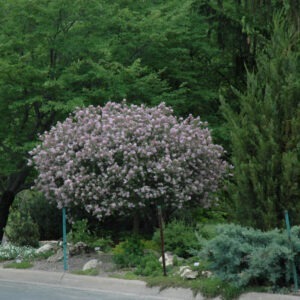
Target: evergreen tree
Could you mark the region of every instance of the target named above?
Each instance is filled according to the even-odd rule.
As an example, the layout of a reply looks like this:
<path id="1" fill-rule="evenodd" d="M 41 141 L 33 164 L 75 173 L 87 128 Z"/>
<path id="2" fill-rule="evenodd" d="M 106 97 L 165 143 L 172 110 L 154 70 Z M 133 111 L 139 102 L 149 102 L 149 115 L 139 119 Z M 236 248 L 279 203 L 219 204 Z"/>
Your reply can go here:
<path id="1" fill-rule="evenodd" d="M 232 161 L 235 167 L 233 184 L 231 185 L 232 205 L 236 219 L 243 224 L 258 227 L 264 229 L 280 225 L 283 220 L 283 212 L 286 208 L 292 213 L 294 222 L 300 221 L 299 211 L 300 207 L 299 199 L 300 193 L 299 183 L 300 179 L 300 85 L 299 44 L 299 34 L 282 14 L 275 15 L 273 23 L 273 33 L 271 39 L 257 58 L 257 72 L 247 72 L 247 88 L 245 92 L 239 94 L 239 103 L 240 109 L 239 113 L 235 113 L 223 102 L 225 115 L 231 129 L 232 153 Z"/>

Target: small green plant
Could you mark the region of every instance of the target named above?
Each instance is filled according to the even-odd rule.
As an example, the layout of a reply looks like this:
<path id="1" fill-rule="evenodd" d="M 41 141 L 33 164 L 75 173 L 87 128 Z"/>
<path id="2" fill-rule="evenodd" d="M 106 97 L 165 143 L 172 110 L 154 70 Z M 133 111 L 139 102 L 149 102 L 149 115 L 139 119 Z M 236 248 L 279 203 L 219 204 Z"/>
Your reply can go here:
<path id="1" fill-rule="evenodd" d="M 216 278 L 202 278 L 202 279 L 199 283 L 199 290 L 204 297 L 216 297 L 222 293 L 223 283 L 220 279 Z"/>
<path id="2" fill-rule="evenodd" d="M 195 228 L 186 224 L 185 222 L 178 220 L 174 220 L 165 226 L 164 230 L 165 250 L 173 253 L 180 257 L 186 258 L 191 256 L 190 251 L 192 249 L 199 249 L 199 244 L 197 239 L 195 235 Z M 159 247 L 161 242 L 159 229 L 154 233 L 153 240 Z"/>
<path id="3" fill-rule="evenodd" d="M 141 241 L 138 237 L 134 237 L 130 238 L 125 241 L 119 243 L 113 250 L 113 259 L 116 264 L 122 268 L 129 267 L 134 267 L 138 265 L 140 261 L 144 254 L 144 247 Z"/>
<path id="4" fill-rule="evenodd" d="M 115 278 L 129 280 L 136 280 L 141 278 L 133 272 L 129 271 L 124 274 L 113 274 L 109 277 Z"/>
<path id="5" fill-rule="evenodd" d="M 34 258 L 37 260 L 44 260 L 48 258 L 54 254 L 55 254 L 55 251 L 54 250 L 50 250 L 45 252 L 39 253 L 34 255 Z"/>
<path id="6" fill-rule="evenodd" d="M 9 217 L 8 223 L 5 229 L 5 233 L 7 236 L 10 242 L 18 246 L 27 246 L 38 247 L 39 243 L 39 235 L 38 224 L 34 223 L 29 213 L 23 213 L 16 209 L 11 209 Z"/>
<path id="7" fill-rule="evenodd" d="M 179 261 L 177 256 L 175 255 L 173 259 L 173 266 L 175 266 L 175 267 L 180 265 L 180 261 Z"/>
<path id="8" fill-rule="evenodd" d="M 34 265 L 30 262 L 26 261 L 21 261 L 23 262 L 14 262 L 8 263 L 3 265 L 4 268 L 9 268 L 22 269 L 26 269 L 34 267 L 32 266 Z"/>
<path id="9" fill-rule="evenodd" d="M 83 220 L 79 220 L 74 223 L 71 230 L 68 234 L 68 239 L 71 243 L 75 244 L 79 242 L 83 242 L 84 243 L 89 247 L 93 249 L 98 248 L 102 251 L 104 252 L 108 252 L 112 249 L 113 243 L 109 236 L 105 238 L 103 237 L 100 238 L 93 235 L 90 231 L 88 227 L 88 220 L 84 219 Z"/>
<path id="10" fill-rule="evenodd" d="M 91 242 L 92 236 L 88 228 L 88 221 L 85 219 L 81 220 L 79 220 L 74 223 L 71 230 L 67 235 L 68 241 L 73 242 L 71 243 L 75 244 L 79 242 L 83 242 L 87 244 Z"/>
<path id="11" fill-rule="evenodd" d="M 147 276 L 160 276 L 162 273 L 162 269 L 161 265 L 158 260 L 158 256 L 157 258 L 154 254 L 147 254 L 140 259 L 136 269 L 134 272 L 136 275 Z"/>
<path id="12" fill-rule="evenodd" d="M 5 244 L 7 245 L 0 246 L 0 261 L 11 260 L 18 258 L 25 260 L 30 260 L 36 257 L 36 251 L 34 248 L 25 246 L 19 247 L 21 246 L 17 246 L 10 244 Z"/>
<path id="13" fill-rule="evenodd" d="M 97 276 L 99 274 L 99 270 L 94 268 L 86 270 L 78 270 L 72 271 L 73 274 L 80 275 L 95 276 Z"/>
<path id="14" fill-rule="evenodd" d="M 103 238 L 96 238 L 88 243 L 88 246 L 94 249 L 99 248 L 99 250 L 106 253 L 111 251 L 113 246 L 113 241 L 108 237 L 105 238 L 101 237 Z"/>
<path id="15" fill-rule="evenodd" d="M 142 240 L 141 242 L 145 250 L 150 250 L 155 252 L 159 252 L 161 250 L 160 247 L 157 242 L 156 242 L 152 240 Z"/>
<path id="16" fill-rule="evenodd" d="M 177 287 L 187 288 L 191 289 L 195 296 L 200 293 L 207 298 L 213 298 L 219 296 L 224 300 L 230 300 L 237 299 L 244 290 L 240 288 L 235 287 L 215 277 L 211 278 L 201 278 L 193 280 L 185 280 L 177 276 L 167 276 L 169 277 L 161 276 L 155 277 L 147 277 L 143 279 L 147 282 L 147 286 L 151 287 L 155 286 L 159 286 L 161 290 L 172 287 L 179 288 Z"/>

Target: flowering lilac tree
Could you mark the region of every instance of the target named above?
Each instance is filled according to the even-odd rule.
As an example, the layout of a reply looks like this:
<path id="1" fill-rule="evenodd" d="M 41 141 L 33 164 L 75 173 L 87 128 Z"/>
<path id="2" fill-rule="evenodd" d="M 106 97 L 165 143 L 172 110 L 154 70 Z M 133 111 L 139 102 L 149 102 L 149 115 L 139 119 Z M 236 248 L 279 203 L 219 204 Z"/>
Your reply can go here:
<path id="1" fill-rule="evenodd" d="M 126 214 L 159 204 L 168 207 L 180 208 L 188 204 L 208 206 L 212 200 L 211 195 L 217 190 L 220 180 L 227 170 L 227 164 L 221 158 L 223 151 L 221 146 L 213 144 L 209 128 L 197 118 L 190 116 L 186 119 L 176 118 L 173 114 L 172 109 L 162 104 L 153 108 L 142 106 L 128 105 L 124 102 L 120 104 L 109 102 L 103 107 L 90 107 L 78 109 L 63 122 L 58 124 L 40 137 L 42 143 L 31 152 L 32 159 L 30 163 L 34 165 L 39 174 L 36 180 L 36 187 L 44 193 L 47 198 L 57 201 L 58 207 L 83 206 L 87 211 L 100 219 L 115 213 Z"/>

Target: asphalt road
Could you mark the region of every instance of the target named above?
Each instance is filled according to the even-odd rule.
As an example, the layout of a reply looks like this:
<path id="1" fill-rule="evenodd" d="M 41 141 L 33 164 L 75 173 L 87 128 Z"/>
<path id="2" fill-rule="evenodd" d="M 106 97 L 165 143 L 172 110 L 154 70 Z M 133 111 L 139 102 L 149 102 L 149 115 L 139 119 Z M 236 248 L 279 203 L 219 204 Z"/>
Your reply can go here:
<path id="1" fill-rule="evenodd" d="M 105 291 L 95 291 L 72 288 L 60 287 L 48 285 L 27 283 L 18 283 L 7 281 L 0 281 L 0 299 L 3 300 L 76 300 L 118 300 L 135 300 L 140 299 L 144 300 L 163 299 L 167 298 L 162 298 L 147 296 L 138 296 L 131 294 L 119 292 Z"/>
<path id="2" fill-rule="evenodd" d="M 127 280 L 86 276 L 82 276 L 65 273 L 38 271 L 6 269 L 0 269 L 0 300 L 82 300 L 138 300 L 205 300 L 199 293 L 195 298 L 191 290 L 178 288 L 171 288 L 161 291 L 157 287 L 151 288 L 146 287 L 145 282 L 134 280 Z M 300 300 L 300 293 L 296 296 L 275 294 L 257 293 L 242 294 L 239 300 Z M 213 300 L 221 300 L 219 296 Z"/>

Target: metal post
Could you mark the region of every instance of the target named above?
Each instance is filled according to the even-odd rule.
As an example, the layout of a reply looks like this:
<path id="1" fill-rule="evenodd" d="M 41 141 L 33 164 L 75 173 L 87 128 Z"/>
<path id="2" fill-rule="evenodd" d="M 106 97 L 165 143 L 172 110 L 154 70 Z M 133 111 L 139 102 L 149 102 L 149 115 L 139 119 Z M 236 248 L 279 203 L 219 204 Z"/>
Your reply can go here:
<path id="1" fill-rule="evenodd" d="M 166 269 L 165 258 L 164 243 L 163 226 L 162 217 L 161 206 L 157 206 L 158 214 L 159 225 L 160 229 L 161 245 L 162 258 L 163 268 L 163 275 L 166 276 L 167 276 Z"/>
<path id="2" fill-rule="evenodd" d="M 289 218 L 288 212 L 286 209 L 284 212 L 285 216 L 285 220 L 287 229 L 288 237 L 290 245 L 291 250 L 293 251 L 293 248 L 291 238 L 291 232 Z M 297 293 L 298 291 L 298 279 L 297 274 L 296 267 L 294 259 L 292 261 L 292 267 L 294 283 L 294 288 Z"/>
<path id="3" fill-rule="evenodd" d="M 68 264 L 67 249 L 67 245 L 66 228 L 66 210 L 65 206 L 62 210 L 62 214 L 63 230 L 63 248 L 64 266 L 64 271 L 67 271 L 68 269 Z"/>

